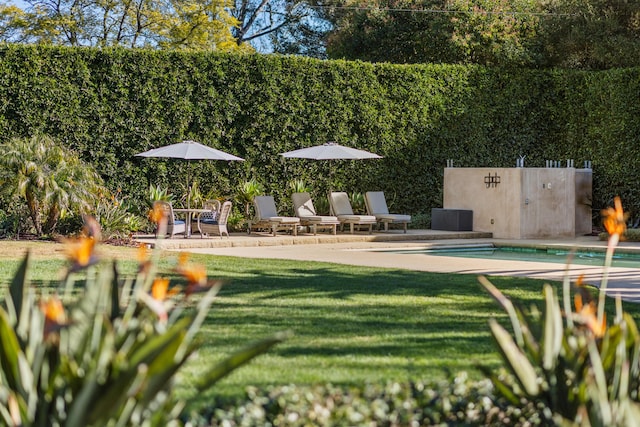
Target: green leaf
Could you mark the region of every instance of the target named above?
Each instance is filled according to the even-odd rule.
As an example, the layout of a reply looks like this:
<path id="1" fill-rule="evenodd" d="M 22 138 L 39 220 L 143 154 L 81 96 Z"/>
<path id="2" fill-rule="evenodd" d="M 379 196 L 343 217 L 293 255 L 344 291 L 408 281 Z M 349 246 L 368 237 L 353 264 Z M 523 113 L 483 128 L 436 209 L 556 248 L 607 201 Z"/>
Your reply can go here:
<path id="1" fill-rule="evenodd" d="M 176 349 L 176 344 L 180 344 L 184 338 L 186 330 L 192 319 L 187 316 L 179 320 L 166 331 L 162 334 L 154 336 L 146 340 L 143 345 L 138 348 L 130 355 L 129 359 L 131 366 L 136 366 L 143 363 L 149 365 L 167 349 Z"/>
<path id="2" fill-rule="evenodd" d="M 109 313 L 109 317 L 112 323 L 115 319 L 119 317 L 120 311 L 119 289 L 118 280 L 118 276 L 117 263 L 114 261 L 112 265 L 113 271 L 113 277 L 110 288 L 111 290 L 111 307 Z"/>
<path id="3" fill-rule="evenodd" d="M 69 409 L 66 425 L 70 427 L 82 427 L 87 425 L 90 421 L 109 417 L 120 405 L 123 400 L 126 399 L 126 391 L 129 385 L 135 378 L 135 372 L 124 372 L 123 370 L 116 380 L 109 383 L 110 388 L 100 384 L 96 379 L 95 373 L 86 376 L 83 380 L 82 387 L 74 397 Z"/>
<path id="4" fill-rule="evenodd" d="M 7 384 L 10 389 L 22 394 L 24 390 L 21 380 L 19 362 L 19 358 L 22 351 L 20 347 L 18 339 L 9 321 L 7 313 L 0 307 L 0 367 L 5 375 L 7 380 Z"/>
<path id="5" fill-rule="evenodd" d="M 550 285 L 545 284 L 543 290 L 546 304 L 544 326 L 544 335 L 543 340 L 544 344 L 543 363 L 543 368 L 548 371 L 553 370 L 557 362 L 557 358 L 562 347 L 562 341 L 564 333 L 563 327 L 561 310 L 554 290 Z"/>
<path id="6" fill-rule="evenodd" d="M 525 342 L 522 330 L 523 329 L 515 309 L 511 301 L 496 287 L 484 276 L 479 276 L 478 279 L 482 285 L 489 293 L 506 311 L 511 321 L 516 341 L 519 347 L 523 349 Z"/>
<path id="7" fill-rule="evenodd" d="M 516 344 L 509 333 L 494 319 L 490 319 L 489 324 L 494 337 L 504 357 L 508 363 L 507 366 L 514 374 L 526 393 L 530 396 L 536 396 L 540 393 L 540 388 L 535 370 L 531 363 Z"/>
<path id="8" fill-rule="evenodd" d="M 521 404 L 521 400 L 510 386 L 500 379 L 498 375 L 496 375 L 495 371 L 484 366 L 476 366 L 483 374 L 489 378 L 500 395 L 501 395 L 511 402 L 513 405 L 517 405 Z"/>
<path id="9" fill-rule="evenodd" d="M 16 324 L 20 318 L 22 307 L 27 286 L 27 272 L 29 264 L 30 253 L 27 252 L 11 283 L 9 288 L 10 292 L 10 298 L 7 302 L 9 313 L 9 320 L 14 324 Z"/>

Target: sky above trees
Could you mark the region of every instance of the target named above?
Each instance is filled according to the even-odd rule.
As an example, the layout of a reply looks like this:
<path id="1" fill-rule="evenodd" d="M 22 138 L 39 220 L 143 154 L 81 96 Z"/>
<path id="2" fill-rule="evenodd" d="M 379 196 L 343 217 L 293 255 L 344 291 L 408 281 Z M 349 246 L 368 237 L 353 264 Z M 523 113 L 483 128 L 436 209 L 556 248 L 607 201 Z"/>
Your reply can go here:
<path id="1" fill-rule="evenodd" d="M 614 0 L 424 0 L 90 0 L 12 0 L 0 8 L 0 39 L 13 42 L 60 44 L 64 45 L 146 47 L 166 49 L 203 49 L 207 50 L 294 54 L 322 58 L 401 63 L 472 63 L 485 65 L 598 69 L 640 65 L 640 3 Z"/>

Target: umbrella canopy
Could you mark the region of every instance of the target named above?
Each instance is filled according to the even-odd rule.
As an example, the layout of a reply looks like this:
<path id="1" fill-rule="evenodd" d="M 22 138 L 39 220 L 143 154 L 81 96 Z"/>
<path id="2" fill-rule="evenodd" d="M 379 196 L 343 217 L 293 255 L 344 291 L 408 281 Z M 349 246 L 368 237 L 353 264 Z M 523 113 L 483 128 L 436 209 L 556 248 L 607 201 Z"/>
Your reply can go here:
<path id="1" fill-rule="evenodd" d="M 302 158 L 318 160 L 328 160 L 351 159 L 355 160 L 362 159 L 372 159 L 383 158 L 380 156 L 370 152 L 340 145 L 334 142 L 330 142 L 320 145 L 296 150 L 283 153 L 280 154 L 286 158 Z"/>
<path id="2" fill-rule="evenodd" d="M 186 140 L 179 143 L 149 150 L 135 155 L 139 157 L 168 158 L 172 158 L 188 160 L 213 160 L 236 161 L 244 161 L 244 159 L 233 155 L 210 147 L 191 140 Z M 189 208 L 189 197 L 191 190 L 189 172 L 187 175 L 187 205 Z"/>
<path id="3" fill-rule="evenodd" d="M 383 157 L 364 150 L 347 147 L 340 145 L 335 142 L 329 142 L 321 145 L 309 147 L 279 154 L 286 158 L 297 158 L 319 160 L 349 160 L 372 159 L 378 159 Z M 332 192 L 332 168 L 329 168 L 329 192 Z"/>
<path id="4" fill-rule="evenodd" d="M 191 140 L 187 140 L 183 142 L 149 150 L 135 155 L 141 157 L 174 158 L 189 160 L 214 160 L 237 161 L 243 161 L 244 159 L 233 155 L 210 147 Z"/>

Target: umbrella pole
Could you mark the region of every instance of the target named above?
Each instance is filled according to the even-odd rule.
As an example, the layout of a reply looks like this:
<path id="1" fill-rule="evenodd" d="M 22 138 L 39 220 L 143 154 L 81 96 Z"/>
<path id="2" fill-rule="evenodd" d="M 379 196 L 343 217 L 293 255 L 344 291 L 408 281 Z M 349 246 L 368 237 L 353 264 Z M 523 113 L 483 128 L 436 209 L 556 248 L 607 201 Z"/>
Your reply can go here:
<path id="1" fill-rule="evenodd" d="M 190 209 L 190 194 L 191 190 L 190 183 L 190 177 L 191 165 L 189 161 L 188 160 L 187 172 L 187 176 L 186 187 L 187 193 L 186 197 L 187 205 L 187 209 Z"/>
<path id="2" fill-rule="evenodd" d="M 328 179 L 329 189 L 327 195 L 327 200 L 329 204 L 329 214 L 333 216 L 334 215 L 335 215 L 332 208 L 330 200 L 331 200 L 332 186 L 332 173 L 333 175 L 332 166 L 332 161 L 328 159 L 327 163 L 329 168 Z"/>

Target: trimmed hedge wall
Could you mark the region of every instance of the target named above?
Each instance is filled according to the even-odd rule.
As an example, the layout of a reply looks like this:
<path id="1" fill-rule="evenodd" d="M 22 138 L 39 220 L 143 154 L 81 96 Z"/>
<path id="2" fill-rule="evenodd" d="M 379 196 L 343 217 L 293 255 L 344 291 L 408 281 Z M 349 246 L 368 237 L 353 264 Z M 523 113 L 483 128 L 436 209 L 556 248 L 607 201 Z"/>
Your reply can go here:
<path id="1" fill-rule="evenodd" d="M 375 64 L 277 56 L 51 47 L 11 45 L 0 48 L 0 132 L 4 138 L 46 132 L 79 152 L 84 159 L 93 162 L 112 188 L 119 188 L 136 200 L 143 199 L 149 184 L 169 185 L 177 195 L 184 191 L 186 176 L 195 177 L 203 191 L 232 197 L 238 184 L 254 177 L 264 184 L 268 193 L 275 195 L 283 212 L 290 208 L 286 182 L 301 178 L 320 195 L 330 187 L 347 191 L 384 190 L 394 210 L 417 214 L 442 205 L 442 178 L 447 159 L 453 159 L 456 166 L 514 167 L 518 156 L 526 154 L 525 166 L 544 166 L 545 159 L 561 160 L 574 159 L 578 167 L 585 159 L 594 161 L 594 210 L 605 207 L 615 194 L 622 197 L 625 208 L 640 213 L 640 193 L 634 184 L 640 171 L 634 166 L 639 153 L 640 68 L 597 72 L 484 68 L 476 66 Z M 135 153 L 190 138 L 246 158 L 246 162 L 188 162 L 133 157 Z M 383 160 L 319 162 L 281 157 L 282 152 L 333 140 L 383 155 Z"/>

